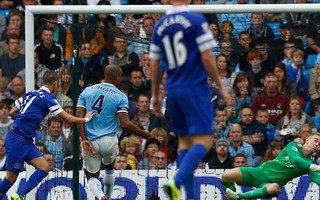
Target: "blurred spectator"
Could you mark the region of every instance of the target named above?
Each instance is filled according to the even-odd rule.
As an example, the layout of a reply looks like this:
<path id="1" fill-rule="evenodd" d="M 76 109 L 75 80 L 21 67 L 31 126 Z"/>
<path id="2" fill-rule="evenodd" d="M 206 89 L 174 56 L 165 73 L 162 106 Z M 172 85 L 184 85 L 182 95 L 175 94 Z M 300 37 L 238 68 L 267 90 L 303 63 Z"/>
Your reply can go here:
<path id="1" fill-rule="evenodd" d="M 292 53 L 296 48 L 295 43 L 291 41 L 287 41 L 286 43 L 285 41 L 284 48 L 284 54 L 285 56 L 283 60 L 282 61 L 283 65 L 284 63 L 286 67 L 292 65 L 292 59 L 291 55 Z"/>
<path id="2" fill-rule="evenodd" d="M 43 142 L 36 142 L 35 144 L 38 149 L 39 149 L 42 154 L 44 154 L 48 153 L 48 152 Z"/>
<path id="3" fill-rule="evenodd" d="M 311 101 L 313 101 L 320 98 L 320 92 L 318 88 L 319 88 L 320 84 L 320 63 L 316 63 L 314 67 L 311 70 L 310 76 L 309 79 L 309 87 L 308 91 L 309 95 Z"/>
<path id="4" fill-rule="evenodd" d="M 72 16 L 71 14 L 58 14 L 57 17 L 57 24 L 61 25 L 66 29 L 71 25 L 73 21 Z M 65 5 L 65 1 L 63 0 L 52 0 L 52 5 L 61 6 L 61 5 Z"/>
<path id="5" fill-rule="evenodd" d="M 218 19 L 215 13 L 205 13 L 203 14 L 209 23 L 210 25 L 210 22 L 214 22 L 214 23 L 218 24 Z M 203 5 L 207 3 L 207 0 L 192 0 L 190 4 L 193 5 Z M 225 4 L 226 0 L 222 0 L 220 1 L 224 1 Z M 217 39 L 217 38 L 218 37 L 214 38 Z"/>
<path id="6" fill-rule="evenodd" d="M 281 143 L 283 142 L 277 141 L 273 141 L 268 148 L 264 157 L 263 162 L 264 163 L 271 160 L 275 159 L 279 154 L 284 147 L 285 146 Z"/>
<path id="7" fill-rule="evenodd" d="M 138 112 L 135 116 L 132 121 L 140 127 L 141 127 L 145 130 L 149 130 L 150 131 L 155 128 L 163 128 L 168 134 L 170 130 L 170 126 L 169 123 L 164 116 L 158 116 L 154 115 L 152 111 L 149 110 L 150 104 L 149 99 L 146 95 L 142 94 L 138 96 L 137 104 Z"/>
<path id="8" fill-rule="evenodd" d="M 6 171 L 6 166 L 5 168 L 6 160 L 6 150 L 4 144 L 4 138 L 0 138 L 0 171 Z"/>
<path id="9" fill-rule="evenodd" d="M 283 93 L 289 96 L 289 97 L 293 97 L 293 94 L 296 94 L 296 90 L 295 89 L 289 82 L 288 77 L 287 79 L 286 67 L 283 63 L 279 62 L 276 62 L 274 66 L 274 73 L 278 78 L 279 82 L 278 83 L 278 91 L 279 93 Z"/>
<path id="10" fill-rule="evenodd" d="M 106 66 L 110 64 L 114 64 L 118 66 L 122 69 L 122 79 L 121 81 L 127 84 L 130 82 L 130 75 L 133 69 L 139 67 L 139 58 L 137 54 L 133 52 L 131 52 L 127 50 L 128 44 L 127 38 L 123 37 L 125 36 L 116 35 L 114 39 L 113 44 L 115 48 L 115 51 L 113 55 L 106 55 L 105 59 L 103 61 L 102 66 Z"/>
<path id="11" fill-rule="evenodd" d="M 19 31 L 20 31 L 18 35 L 20 39 L 25 40 L 25 31 L 23 26 L 22 26 L 24 21 L 24 17 L 22 13 L 18 9 L 14 8 L 9 12 L 8 19 L 8 24 L 15 24 L 19 27 Z M 7 33 L 3 32 L 2 39 L 5 40 L 6 36 L 6 34 Z"/>
<path id="12" fill-rule="evenodd" d="M 43 84 L 43 80 L 42 78 L 45 72 L 49 71 L 49 70 L 44 64 L 40 64 L 39 61 L 39 56 L 37 52 L 34 52 L 34 62 L 35 72 L 37 73 L 38 77 L 37 81 L 36 83 L 38 88 L 42 86 Z"/>
<path id="13" fill-rule="evenodd" d="M 247 107 L 242 109 L 240 114 L 241 120 L 240 124 L 242 128 L 243 134 L 244 135 L 242 139 L 248 143 L 252 145 L 255 151 L 254 163 L 254 167 L 260 165 L 263 159 L 263 157 L 268 147 L 268 138 L 267 131 L 266 127 L 262 124 L 256 121 L 254 117 L 253 112 L 251 108 Z"/>
<path id="14" fill-rule="evenodd" d="M 228 140 L 224 138 L 221 138 L 217 140 L 215 144 L 215 156 L 208 161 L 205 168 L 208 169 L 228 169 L 232 168 L 232 162 L 233 160 L 229 153 L 229 142 Z"/>
<path id="15" fill-rule="evenodd" d="M 136 17 L 134 13 L 126 13 L 123 19 L 122 16 L 123 15 L 116 15 L 116 23 L 118 28 L 120 28 L 121 32 L 125 34 L 130 34 L 136 37 L 139 37 L 140 25 L 140 19 Z"/>
<path id="16" fill-rule="evenodd" d="M 276 127 L 275 141 L 276 140 L 284 142 L 285 138 L 286 137 L 295 136 L 299 135 L 299 127 L 303 124 L 309 124 L 312 132 L 316 132 L 317 130 L 313 118 L 307 114 L 303 112 L 303 108 L 300 100 L 298 97 L 294 97 L 290 99 L 288 112 L 284 117 L 280 119 Z"/>
<path id="17" fill-rule="evenodd" d="M 142 69 L 136 68 L 132 70 L 131 73 L 130 79 L 131 87 L 129 91 L 129 100 L 136 102 L 137 102 L 139 95 L 143 94 L 147 96 L 149 99 L 151 96 L 151 89 L 144 84 L 143 78 L 143 74 L 141 70 Z"/>
<path id="18" fill-rule="evenodd" d="M 238 56 L 233 50 L 233 45 L 230 40 L 221 40 L 219 45 L 220 54 L 225 55 L 228 59 L 229 69 L 233 72 L 239 73 L 240 71 L 239 67 Z"/>
<path id="19" fill-rule="evenodd" d="M 25 87 L 23 79 L 21 76 L 14 76 L 12 80 L 10 86 L 13 93 L 12 94 L 10 98 L 11 99 L 14 101 L 18 99 L 24 95 L 25 93 Z"/>
<path id="20" fill-rule="evenodd" d="M 43 156 L 49 165 L 49 171 L 56 172 L 60 171 L 60 169 L 56 168 L 55 165 L 55 155 L 51 153 L 45 153 Z"/>
<path id="21" fill-rule="evenodd" d="M 64 120 L 63 122 L 62 129 L 62 133 L 64 137 L 72 142 L 73 140 L 73 124 L 69 123 Z M 63 108 L 68 114 L 73 115 L 73 107 L 70 105 L 64 107 Z"/>
<path id="22" fill-rule="evenodd" d="M 273 31 L 265 22 L 265 15 L 262 13 L 252 13 L 251 15 L 251 19 L 252 25 L 245 31 L 249 32 L 250 36 L 250 37 L 252 40 L 253 45 L 254 45 L 258 42 L 256 41 L 263 39 L 267 41 L 270 43 L 274 41 L 274 35 Z"/>
<path id="23" fill-rule="evenodd" d="M 300 144 L 304 144 L 306 140 L 311 134 L 312 133 L 311 128 L 309 124 L 302 124 L 299 129 L 299 133 L 298 137 L 293 140 L 300 143 Z"/>
<path id="24" fill-rule="evenodd" d="M 262 62 L 261 64 L 262 68 L 268 69 L 268 72 L 273 72 L 274 68 L 274 64 L 276 61 L 276 56 L 270 53 L 270 48 L 269 44 L 273 44 L 263 39 L 259 39 L 261 40 L 257 40 L 257 41 L 255 44 L 254 49 L 258 51 L 261 55 Z"/>
<path id="25" fill-rule="evenodd" d="M 251 13 L 229 13 L 227 14 L 221 14 L 220 19 L 221 22 L 228 20 L 232 22 L 234 27 L 233 34 L 235 36 L 236 36 L 241 32 L 246 30 L 250 27 L 251 23 L 250 19 L 251 17 Z M 248 0 L 231 0 L 233 1 L 229 1 L 225 4 L 237 5 L 238 4 L 254 4 L 252 1 Z"/>
<path id="26" fill-rule="evenodd" d="M 216 128 L 216 132 L 215 136 L 217 139 L 222 138 L 228 138 L 229 136 L 229 132 L 231 124 L 231 122 L 228 122 L 228 115 L 226 110 L 222 107 L 218 107 L 215 112 L 214 128 L 215 126 Z"/>
<path id="27" fill-rule="evenodd" d="M 250 66 L 247 72 L 248 76 L 256 91 L 259 93 L 263 92 L 264 88 L 263 81 L 265 77 L 269 72 L 267 68 L 262 68 L 261 64 L 262 62 L 262 56 L 258 51 L 254 50 L 250 50 L 247 55 L 247 61 L 249 62 L 249 66 Z"/>
<path id="28" fill-rule="evenodd" d="M 157 139 L 153 138 L 148 138 L 145 144 L 144 152 L 144 156 L 142 160 L 138 163 L 138 165 L 137 169 L 139 170 L 143 169 L 145 170 L 152 169 L 156 166 L 153 165 L 155 164 L 154 161 L 156 155 L 156 151 L 157 153 L 161 147 L 160 143 Z"/>
<path id="29" fill-rule="evenodd" d="M 220 35 L 220 29 L 218 23 L 219 22 L 211 21 L 208 20 L 209 26 L 209 28 L 214 38 L 214 41 L 216 45 L 215 44 L 215 48 L 214 46 L 211 51 L 214 56 L 217 57 L 219 54 L 218 50 L 217 50 L 219 45 Z"/>
<path id="30" fill-rule="evenodd" d="M 232 92 L 228 94 L 230 94 L 230 98 L 227 101 L 225 106 L 224 107 L 227 112 L 228 116 L 228 121 L 232 123 L 239 123 L 240 121 L 239 111 L 240 111 L 239 107 L 237 107 L 236 96 L 234 92 Z"/>
<path id="31" fill-rule="evenodd" d="M 269 122 L 269 113 L 267 109 L 266 108 L 262 108 L 258 110 L 255 119 L 266 127 L 267 131 L 268 139 L 268 145 L 270 145 L 273 140 L 274 140 L 276 127 L 270 123 Z"/>
<path id="32" fill-rule="evenodd" d="M 141 70 L 142 68 L 143 74 L 143 80 L 146 86 L 149 87 L 151 86 L 151 79 L 152 69 L 150 63 L 150 61 L 149 52 L 145 52 L 139 57 L 140 65 Z"/>
<path id="33" fill-rule="evenodd" d="M 238 109 L 242 109 L 244 107 L 251 107 L 254 96 L 255 98 L 258 94 L 257 91 L 255 89 L 252 84 L 250 79 L 249 79 L 247 74 L 238 74 L 233 85 L 233 90 L 236 96 L 236 106 Z"/>
<path id="34" fill-rule="evenodd" d="M 219 39 L 221 43 L 222 40 L 223 41 L 227 41 L 231 42 L 232 45 L 231 46 L 232 48 L 236 48 L 238 46 L 238 42 L 237 37 L 236 37 L 232 34 L 233 30 L 233 23 L 231 21 L 227 20 L 223 21 L 221 21 L 220 29 L 221 31 L 221 35 Z M 230 58 L 229 59 L 230 61 Z"/>
<path id="35" fill-rule="evenodd" d="M 249 63 L 247 59 L 247 55 L 251 47 L 251 41 L 252 41 L 249 33 L 244 31 L 240 33 L 239 34 L 238 39 L 239 43 L 239 47 L 236 50 L 237 55 L 238 57 L 240 72 L 243 73 L 247 73 L 250 68 Z"/>
<path id="36" fill-rule="evenodd" d="M 297 38 L 294 37 L 293 32 L 293 27 L 292 23 L 288 22 L 281 22 L 280 25 L 280 30 L 281 36 L 278 40 L 277 38 L 272 45 L 273 49 L 272 53 L 275 55 L 277 55 L 277 61 L 280 62 L 285 58 L 284 51 L 285 43 L 289 41 L 291 41 L 295 44 L 296 48 L 304 49 L 303 48 L 303 43 L 301 39 Z"/>
<path id="37" fill-rule="evenodd" d="M 58 43 L 54 42 L 54 29 L 51 27 L 44 27 L 42 30 L 41 34 L 42 42 L 35 45 L 35 50 L 38 54 L 39 58 L 39 63 L 42 64 L 46 65 L 50 70 L 56 70 L 62 66 L 64 65 L 63 49 L 61 45 Z"/>
<path id="38" fill-rule="evenodd" d="M 4 54 L 0 56 L 0 66 L 2 77 L 3 75 L 7 77 L 8 77 L 9 81 L 11 81 L 14 76 L 16 76 L 19 71 L 25 68 L 25 56 L 19 53 L 18 50 L 19 42 L 19 38 L 15 35 L 8 35 L 6 41 L 8 48 L 8 53 Z"/>
<path id="39" fill-rule="evenodd" d="M 114 165 L 114 169 L 117 170 L 131 170 L 131 166 L 127 164 L 127 157 L 123 154 L 118 154 L 115 159 Z"/>
<path id="40" fill-rule="evenodd" d="M 285 94 L 278 92 L 278 85 L 279 83 L 278 78 L 275 74 L 271 73 L 270 73 L 268 74 L 267 74 L 264 80 L 265 91 L 254 98 L 252 103 L 252 107 L 254 115 L 255 116 L 256 116 L 257 110 L 261 108 L 267 108 L 270 115 L 270 117 L 269 122 L 274 125 L 276 126 L 278 122 L 282 117 L 286 115 L 288 108 L 289 101 L 289 97 Z"/>
<path id="41" fill-rule="evenodd" d="M 155 162 L 154 166 L 155 165 L 154 169 L 159 170 L 163 169 L 167 169 L 167 157 L 165 153 L 160 150 L 161 151 L 156 152 L 155 155 Z"/>
<path id="42" fill-rule="evenodd" d="M 232 92 L 232 87 L 234 82 L 236 78 L 236 73 L 231 71 L 229 68 L 228 57 L 222 54 L 221 54 L 216 57 L 216 61 L 218 70 L 219 76 L 221 80 L 223 85 L 227 91 L 228 92 Z M 215 83 L 214 81 L 212 86 L 216 87 L 217 90 L 218 88 Z"/>
<path id="43" fill-rule="evenodd" d="M 10 108 L 7 102 L 3 101 L 1 102 L 0 103 L 0 125 L 1 133 L 4 134 L 0 136 L 0 138 L 6 138 L 6 136 L 8 133 L 10 129 L 10 127 L 13 122 L 13 121 L 9 115 Z"/>
<path id="44" fill-rule="evenodd" d="M 247 160 L 246 156 L 242 153 L 240 153 L 236 155 L 233 159 L 233 168 L 239 167 L 248 166 Z"/>
<path id="45" fill-rule="evenodd" d="M 7 38 L 8 35 L 15 35 L 19 38 L 21 34 L 20 28 L 19 28 L 17 24 L 13 23 L 10 24 L 9 23 L 6 31 L 5 30 L 6 36 L 5 38 Z M 8 47 L 6 41 L 6 39 L 4 39 L 4 40 L 0 42 L 0 55 L 2 55 L 8 53 Z M 19 39 L 18 52 L 21 54 L 25 54 L 25 41 L 23 39 Z"/>
<path id="46" fill-rule="evenodd" d="M 320 84 L 318 84 L 316 90 L 317 88 L 317 92 L 319 96 L 319 97 L 312 100 L 311 101 L 309 112 L 310 113 L 306 113 L 312 116 L 320 116 Z M 310 88 L 309 86 L 309 90 L 310 92 Z M 311 78 L 310 81 L 311 83 Z"/>
<path id="47" fill-rule="evenodd" d="M 288 78 L 290 84 L 294 87 L 296 91 L 295 91 L 298 96 L 303 98 L 304 101 L 308 101 L 308 93 L 307 95 L 308 87 L 308 83 L 304 75 L 304 68 L 303 61 L 304 53 L 303 51 L 299 49 L 295 49 L 291 54 L 292 60 L 292 64 L 286 67 L 287 78 Z"/>
<path id="48" fill-rule="evenodd" d="M 72 75 L 72 71 L 69 67 L 65 66 L 63 66 L 59 68 L 59 76 L 57 88 L 58 91 L 70 97 L 72 96 L 72 81 L 73 83 Z"/>
<path id="49" fill-rule="evenodd" d="M 63 52 L 65 52 L 66 42 L 66 31 L 61 24 L 57 24 L 57 15 L 53 14 L 49 15 L 45 15 L 44 17 L 42 26 L 38 30 L 35 34 L 36 34 L 35 44 L 39 43 L 43 40 L 42 35 L 42 30 L 46 27 L 50 27 L 53 29 L 54 35 L 53 40 L 54 42 L 59 44 L 62 46 Z"/>
<path id="50" fill-rule="evenodd" d="M 254 166 L 254 160 L 255 152 L 251 144 L 250 144 L 246 142 L 242 139 L 243 135 L 242 129 L 240 125 L 238 124 L 232 124 L 230 128 L 229 137 L 230 142 L 229 151 L 231 156 L 234 157 L 238 154 L 241 153 L 245 155 L 247 160 L 248 166 Z"/>
<path id="51" fill-rule="evenodd" d="M 162 151 L 166 156 L 166 163 L 171 163 L 172 160 L 170 154 L 167 144 L 167 132 L 162 128 L 155 128 L 150 131 L 151 138 L 152 137 L 158 139 L 161 145 L 160 151 Z"/>
<path id="52" fill-rule="evenodd" d="M 45 137 L 44 142 L 45 145 L 47 149 L 50 153 L 54 154 L 56 167 L 57 168 L 61 170 L 63 166 L 63 159 L 68 156 L 73 154 L 72 153 L 72 146 L 70 142 L 66 139 L 62 133 L 62 121 L 59 117 L 53 116 L 55 117 L 50 117 L 48 120 L 48 136 Z"/>
<path id="53" fill-rule="evenodd" d="M 97 55 L 93 55 L 92 48 L 91 44 L 89 40 L 82 40 L 79 46 L 80 50 L 80 57 L 79 68 L 80 78 L 79 85 L 83 88 L 87 87 L 100 82 L 103 78 L 104 74 L 103 72 L 104 68 L 100 63 L 100 59 Z M 71 57 L 68 61 L 68 66 L 72 68 L 72 59 Z"/>
<path id="54" fill-rule="evenodd" d="M 315 14 L 314 13 L 311 21 L 312 23 L 308 26 L 307 35 L 307 40 L 308 48 L 306 49 L 307 55 L 312 54 L 316 54 L 320 53 L 320 14 L 318 13 Z"/>
<path id="55" fill-rule="evenodd" d="M 8 89 L 8 86 L 9 82 L 7 77 L 5 76 L 0 76 L 0 101 L 2 101 L 6 99 L 10 98 L 11 95 Z"/>
<path id="56" fill-rule="evenodd" d="M 125 138 L 121 140 L 120 145 L 121 151 L 122 153 L 127 155 L 127 159 L 126 161 L 128 165 L 129 165 L 131 169 L 137 169 L 137 166 L 140 159 L 141 161 L 141 156 L 140 154 L 140 158 L 138 154 L 141 150 L 141 144 L 138 138 L 134 137 L 125 137 Z"/>

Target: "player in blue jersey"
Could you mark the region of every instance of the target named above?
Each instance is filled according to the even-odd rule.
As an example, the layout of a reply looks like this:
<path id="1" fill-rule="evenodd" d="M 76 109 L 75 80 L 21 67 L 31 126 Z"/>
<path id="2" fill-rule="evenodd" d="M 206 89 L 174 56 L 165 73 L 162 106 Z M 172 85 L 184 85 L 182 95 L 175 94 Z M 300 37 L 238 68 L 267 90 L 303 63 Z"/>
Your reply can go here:
<path id="1" fill-rule="evenodd" d="M 180 196 L 179 191 L 180 186 L 184 185 L 187 195 L 187 199 L 195 199 L 194 188 L 193 173 L 206 154 L 208 150 L 212 148 L 213 122 L 213 111 L 210 101 L 210 94 L 207 82 L 207 75 L 209 75 L 216 83 L 219 88 L 220 94 L 223 99 L 227 101 L 228 95 L 219 78 L 215 59 L 211 52 L 212 47 L 214 47 L 214 39 L 208 27 L 208 23 L 203 15 L 189 12 L 187 6 L 189 0 L 171 0 L 173 7 L 167 10 L 166 15 L 158 21 L 154 28 L 150 50 L 150 54 L 152 70 L 152 94 L 154 111 L 160 114 L 162 100 L 159 96 L 160 68 L 159 65 L 161 59 L 165 63 L 167 75 L 166 83 L 167 95 L 167 104 L 174 133 L 178 136 L 180 150 L 178 160 L 180 169 L 173 179 L 164 185 L 164 190 L 168 195 L 170 199 L 179 199 Z"/>
<path id="2" fill-rule="evenodd" d="M 47 71 L 43 77 L 43 85 L 39 90 L 28 92 L 22 97 L 15 101 L 15 106 L 11 109 L 10 114 L 16 117 L 13 123 L 12 129 L 5 138 L 5 144 L 7 160 L 6 161 L 6 176 L 0 184 L 0 199 L 3 199 L 10 188 L 15 182 L 20 172 L 23 171 L 24 161 L 36 168 L 36 170 L 30 177 L 23 187 L 19 187 L 17 193 L 11 196 L 11 200 L 17 200 L 24 199 L 27 193 L 37 186 L 37 185 L 43 178 L 47 176 L 49 169 L 49 165 L 38 148 L 33 144 L 33 139 L 36 135 L 36 132 L 41 122 L 50 112 L 54 115 L 58 116 L 69 123 L 81 123 L 83 124 L 90 121 L 93 115 L 92 111 L 86 114 L 85 118 L 80 118 L 70 115 L 62 109 L 52 93 L 54 93 L 58 82 L 58 74 L 52 71 Z"/>
<path id="3" fill-rule="evenodd" d="M 90 122 L 83 125 L 78 125 L 78 129 L 82 140 L 82 150 L 84 168 L 89 188 L 99 200 L 105 200 L 111 198 L 114 182 L 114 170 L 113 172 L 115 158 L 119 152 L 118 147 L 118 142 L 117 131 L 121 128 L 132 133 L 138 134 L 146 138 L 150 136 L 149 132 L 139 128 L 130 121 L 129 122 L 128 105 L 128 99 L 126 95 L 119 90 L 116 86 L 120 83 L 122 72 L 121 68 L 115 65 L 109 65 L 105 67 L 104 76 L 104 83 L 98 84 L 88 87 L 80 94 L 77 105 L 77 116 L 80 117 L 84 116 L 87 111 L 91 111 L 95 112 L 95 115 Z M 102 187 L 99 180 L 101 161 L 105 166 L 105 173 L 103 180 L 105 188 L 105 192 L 102 191 Z"/>

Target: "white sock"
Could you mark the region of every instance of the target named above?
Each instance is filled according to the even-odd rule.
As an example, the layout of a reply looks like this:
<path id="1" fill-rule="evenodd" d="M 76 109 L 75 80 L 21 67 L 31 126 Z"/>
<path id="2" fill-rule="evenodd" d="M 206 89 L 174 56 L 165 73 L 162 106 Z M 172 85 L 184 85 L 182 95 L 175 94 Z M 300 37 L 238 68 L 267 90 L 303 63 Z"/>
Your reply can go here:
<path id="1" fill-rule="evenodd" d="M 105 170 L 105 173 L 103 178 L 104 186 L 106 188 L 104 188 L 106 196 L 108 196 L 110 199 L 113 191 L 113 189 L 115 180 L 114 171 L 115 170 Z"/>
<path id="2" fill-rule="evenodd" d="M 91 191 L 94 195 L 96 197 L 99 199 L 101 199 L 104 195 L 103 190 L 102 192 L 102 187 L 101 183 L 97 178 L 93 177 L 88 180 L 88 186 Z"/>

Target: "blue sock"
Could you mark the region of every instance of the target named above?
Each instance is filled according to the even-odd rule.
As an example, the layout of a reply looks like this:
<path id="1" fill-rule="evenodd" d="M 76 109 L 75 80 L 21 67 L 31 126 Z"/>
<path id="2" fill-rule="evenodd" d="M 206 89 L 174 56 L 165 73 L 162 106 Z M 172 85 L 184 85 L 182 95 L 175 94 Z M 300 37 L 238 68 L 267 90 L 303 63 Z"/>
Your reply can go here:
<path id="1" fill-rule="evenodd" d="M 40 183 L 42 179 L 46 177 L 48 173 L 47 172 L 43 170 L 37 169 L 30 177 L 28 181 L 26 183 L 24 187 L 17 191 L 17 194 L 21 196 L 24 196 L 33 189 Z"/>
<path id="2" fill-rule="evenodd" d="M 181 164 L 185 156 L 188 152 L 190 150 L 186 149 L 183 149 L 179 151 L 178 160 L 177 165 L 179 166 L 177 167 L 181 166 Z"/>
<path id="3" fill-rule="evenodd" d="M 9 181 L 5 178 L 4 178 L 0 184 L 0 200 L 4 198 L 6 195 L 7 191 L 11 188 L 14 183 L 13 183 Z"/>
<path id="4" fill-rule="evenodd" d="M 184 185 L 187 195 L 187 199 L 194 199 L 194 182 L 193 175 L 192 177 L 188 177 L 188 181 L 185 182 Z M 178 160 L 178 166 L 181 166 L 181 162 L 182 163 L 185 156 L 188 152 L 190 150 L 186 149 L 183 149 L 179 151 Z"/>
<path id="5" fill-rule="evenodd" d="M 179 168 L 179 170 L 174 179 L 177 187 L 180 188 L 180 186 L 185 184 L 188 181 L 192 181 L 191 178 L 192 180 L 194 170 L 197 169 L 197 168 L 199 164 L 203 159 L 206 156 L 207 152 L 206 148 L 201 144 L 195 144 L 188 152 L 184 157 L 184 158 Z M 186 188 L 185 188 L 186 190 L 188 189 Z"/>

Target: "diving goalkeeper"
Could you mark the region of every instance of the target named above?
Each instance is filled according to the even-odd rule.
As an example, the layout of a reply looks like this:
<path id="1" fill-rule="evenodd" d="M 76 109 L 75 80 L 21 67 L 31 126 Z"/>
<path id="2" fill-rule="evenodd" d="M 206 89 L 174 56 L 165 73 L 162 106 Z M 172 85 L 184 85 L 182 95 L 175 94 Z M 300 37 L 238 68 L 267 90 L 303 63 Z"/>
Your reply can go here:
<path id="1" fill-rule="evenodd" d="M 308 137 L 303 145 L 297 142 L 290 142 L 280 153 L 275 159 L 267 162 L 257 167 L 246 167 L 234 168 L 223 173 L 221 180 L 226 197 L 230 200 L 245 199 L 266 198 L 277 197 L 282 187 L 291 180 L 304 174 L 308 174 L 312 181 L 318 185 L 320 185 L 320 166 L 315 164 L 313 154 L 319 150 L 320 146 L 320 133 L 314 133 Z M 243 193 L 236 193 L 235 183 L 241 185 L 249 187 L 257 187 L 254 190 Z"/>

